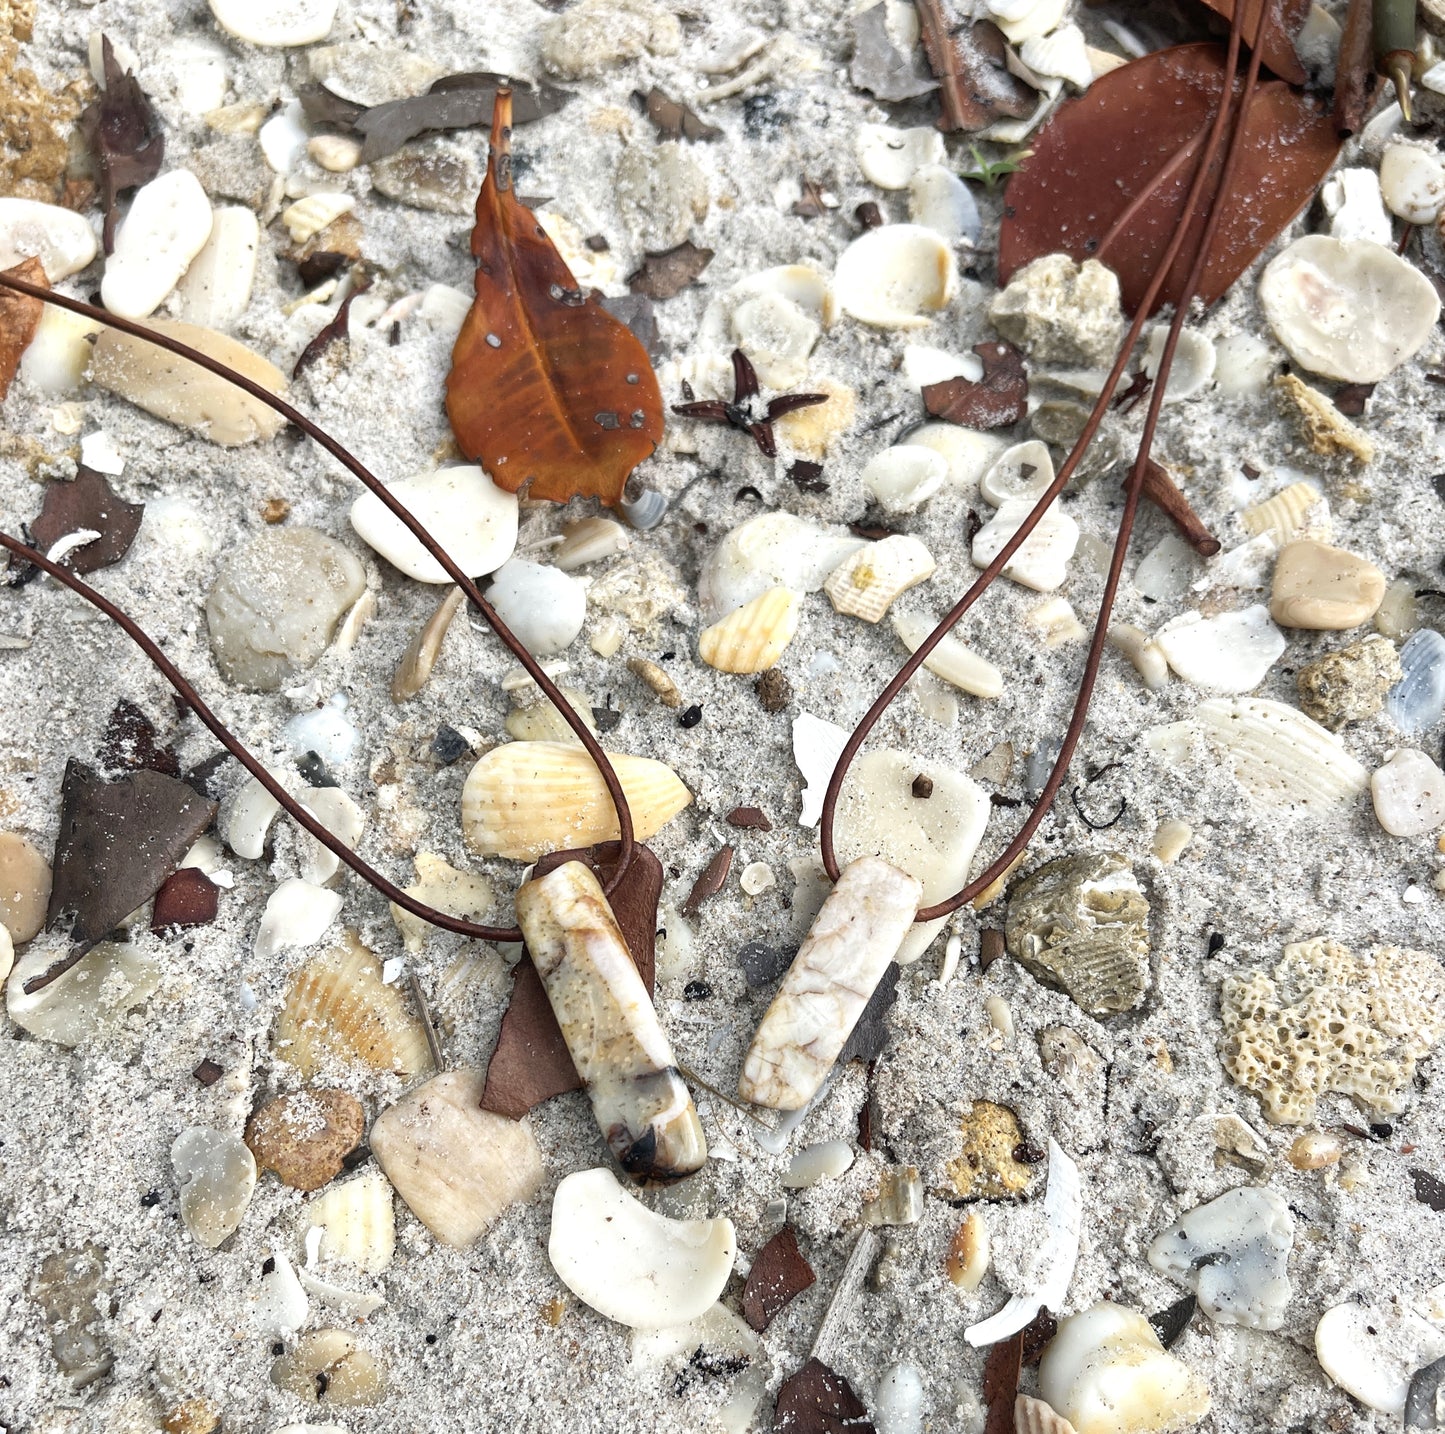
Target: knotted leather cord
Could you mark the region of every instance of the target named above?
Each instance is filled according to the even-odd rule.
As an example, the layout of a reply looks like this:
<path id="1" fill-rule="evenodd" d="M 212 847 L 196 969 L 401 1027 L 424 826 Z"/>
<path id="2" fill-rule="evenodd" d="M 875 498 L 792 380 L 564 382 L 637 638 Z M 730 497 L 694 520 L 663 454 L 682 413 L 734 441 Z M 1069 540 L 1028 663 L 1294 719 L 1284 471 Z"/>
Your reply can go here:
<path id="1" fill-rule="evenodd" d="M 177 340 L 83 302 L 0 272 L 0 285 L 142 339 L 206 369 L 281 414 L 344 465 L 400 521 L 453 580 L 565 720 L 599 770 L 617 815 L 620 841 L 617 870 L 605 889 L 610 895 L 625 878 L 634 845 L 633 823 L 622 784 L 599 742 L 539 664 L 429 531 L 349 450 L 285 400 L 221 362 Z M 132 618 L 69 570 L 11 536 L 0 532 L 0 546 L 35 564 L 117 622 L 212 733 L 298 824 L 369 884 L 401 908 L 438 927 L 473 939 L 508 942 L 523 940 L 519 928 L 482 925 L 443 912 L 407 894 L 349 848 L 300 804 L 212 711 L 184 676 Z M 31 985 L 38 990 L 68 969 L 79 957 L 66 957 Z"/>
<path id="2" fill-rule="evenodd" d="M 997 859 L 981 874 L 950 897 L 919 910 L 914 920 L 925 923 L 951 914 L 1006 874 L 1046 817 L 1061 786 L 1084 727 L 1143 486 L 1144 475 L 1178 339 L 1208 259 L 1211 244 L 1237 163 L 1259 68 L 1259 42 L 1269 5 L 1261 4 L 1238 110 L 1239 116 L 1189 276 L 1178 301 L 1155 378 L 1144 428 L 1125 490 L 1125 501 L 1104 593 L 1072 714 L 1051 773 L 1024 824 Z M 1096 434 L 1156 298 L 1180 253 L 1230 116 L 1242 37 L 1242 5 L 1234 6 L 1219 105 L 1174 234 L 1142 300 L 1090 416 L 1058 474 L 1023 523 L 950 612 L 937 625 L 885 688 L 850 736 L 833 770 L 823 802 L 820 841 L 823 864 L 835 883 L 841 874 L 834 841 L 835 810 L 849 766 L 883 713 L 940 642 L 989 587 L 1025 541 L 1067 483 Z"/>

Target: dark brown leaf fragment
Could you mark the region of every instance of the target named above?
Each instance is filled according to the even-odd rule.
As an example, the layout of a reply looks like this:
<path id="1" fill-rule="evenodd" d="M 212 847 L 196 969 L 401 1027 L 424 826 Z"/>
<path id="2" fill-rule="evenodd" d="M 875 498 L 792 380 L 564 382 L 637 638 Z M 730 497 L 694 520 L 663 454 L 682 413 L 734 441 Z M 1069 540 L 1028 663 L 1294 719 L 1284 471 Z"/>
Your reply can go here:
<path id="1" fill-rule="evenodd" d="M 325 250 L 320 250 L 299 261 L 297 267 L 299 276 L 305 285 L 313 287 L 336 274 L 351 261 L 350 256 L 340 252 Z"/>
<path id="2" fill-rule="evenodd" d="M 986 430 L 1009 426 L 1021 421 L 1027 410 L 1028 378 L 1020 351 L 1006 341 L 991 341 L 975 345 L 973 350 L 983 362 L 983 378 L 976 382 L 959 377 L 924 386 L 922 391 L 926 410 L 930 416 L 972 428 Z"/>
<path id="3" fill-rule="evenodd" d="M 208 1087 L 214 1084 L 224 1073 L 224 1069 L 216 1062 L 209 1057 L 202 1060 L 194 1069 L 193 1076 L 203 1087 Z"/>
<path id="4" fill-rule="evenodd" d="M 1053 1339 L 1058 1330 L 1058 1321 L 1048 1309 L 1042 1309 L 1021 1332 L 1023 1342 L 1021 1356 L 1022 1367 L 1032 1367 L 1038 1364 L 1048 1343 Z"/>
<path id="5" fill-rule="evenodd" d="M 861 228 L 869 230 L 881 227 L 887 222 L 878 204 L 874 201 L 869 200 L 863 202 L 856 206 L 854 213 L 856 219 Z"/>
<path id="6" fill-rule="evenodd" d="M 821 476 L 824 470 L 822 463 L 809 460 L 798 460 L 790 464 L 787 475 L 802 492 L 818 494 L 827 492 L 830 486 Z"/>
<path id="7" fill-rule="evenodd" d="M 837 199 L 826 193 L 821 184 L 804 175 L 800 181 L 801 197 L 791 206 L 791 213 L 796 217 L 809 218 L 820 217 L 838 206 Z"/>
<path id="8" fill-rule="evenodd" d="M 741 806 L 734 809 L 726 815 L 725 819 L 729 824 L 739 828 L 769 831 L 773 830 L 771 821 L 761 809 L 756 807 Z"/>
<path id="9" fill-rule="evenodd" d="M 1334 402 L 1337 409 L 1342 415 L 1352 418 L 1360 417 L 1365 413 L 1368 401 L 1374 391 L 1375 385 L 1371 383 L 1350 383 L 1339 386 L 1334 395 Z"/>
<path id="10" fill-rule="evenodd" d="M 1378 81 L 1372 61 L 1372 0 L 1349 0 L 1337 56 L 1332 116 L 1337 132 L 1342 138 L 1355 134 L 1362 128 L 1371 107 Z"/>
<path id="11" fill-rule="evenodd" d="M 1014 1434 L 1014 1410 L 1022 1364 L 1024 1336 L 1022 1331 L 991 1346 L 985 1360 L 983 1379 L 983 1396 L 988 1410 L 983 1434 Z"/>
<path id="12" fill-rule="evenodd" d="M 529 957 L 515 967 L 512 996 L 488 1067 L 481 1108 L 518 1120 L 543 1101 L 582 1087 L 544 988 Z M 663 884 L 662 866 L 654 854 L 639 842 L 624 881 L 609 900 L 632 957 L 650 993 L 654 984 L 654 951 L 657 907 Z M 539 877 L 573 859 L 585 863 L 605 885 L 620 850 L 615 842 L 588 849 L 556 852 L 539 859 L 533 874 Z"/>
<path id="13" fill-rule="evenodd" d="M 697 879 L 680 909 L 684 916 L 693 916 L 705 901 L 722 889 L 730 872 L 735 850 L 732 845 L 725 845 L 713 856 Z"/>
<path id="14" fill-rule="evenodd" d="M 754 1331 L 762 1332 L 791 1300 L 815 1283 L 817 1277 L 799 1248 L 795 1232 L 791 1226 L 785 1225 L 756 1253 L 742 1293 L 742 1313 Z"/>
<path id="15" fill-rule="evenodd" d="M 992 964 L 1005 954 L 1005 940 L 1003 932 L 995 928 L 986 928 L 980 933 L 979 961 L 980 973 L 986 972 Z"/>
<path id="16" fill-rule="evenodd" d="M 866 1409 L 846 1379 L 815 1358 L 811 1359 L 784 1381 L 778 1392 L 773 1427 L 775 1434 L 877 1434 Z"/>
<path id="17" fill-rule="evenodd" d="M 180 776 L 180 764 L 172 748 L 158 746 L 155 726 L 140 707 L 129 699 L 121 698 L 112 712 L 101 740 L 98 759 L 104 767 L 112 771 L 150 769 L 171 776 Z"/>
<path id="18" fill-rule="evenodd" d="M 218 912 L 219 888 L 200 869 L 185 867 L 175 872 L 163 883 L 156 895 L 152 910 L 151 931 L 156 934 L 210 924 L 215 920 Z"/>
<path id="19" fill-rule="evenodd" d="M 944 131 L 977 132 L 999 118 L 1022 118 L 1033 113 L 1039 99 L 1032 88 L 1006 68 L 1006 39 L 990 20 L 953 28 L 944 12 L 943 0 L 915 0 L 927 62 L 940 84 L 942 110 L 937 126 Z"/>
<path id="20" fill-rule="evenodd" d="M 698 278 L 714 257 L 714 251 L 686 242 L 664 252 L 647 254 L 641 265 L 627 280 L 629 289 L 634 293 L 659 301 L 674 297 Z"/>
<path id="21" fill-rule="evenodd" d="M 1415 1199 L 1437 1212 L 1445 1212 L 1445 1181 L 1428 1171 L 1418 1168 L 1412 1168 L 1409 1172 L 1413 1182 Z"/>
<path id="22" fill-rule="evenodd" d="M 938 81 L 929 75 L 922 57 L 914 46 L 905 53 L 895 44 L 887 29 L 887 4 L 879 3 L 853 16 L 852 22 L 854 45 L 849 75 L 853 86 L 871 93 L 880 100 L 895 102 L 917 97 L 938 88 Z"/>
<path id="23" fill-rule="evenodd" d="M 1267 6 L 1259 50 L 1262 65 L 1293 85 L 1305 85 L 1307 75 L 1294 43 L 1309 13 L 1310 0 L 1243 0 L 1242 33 L 1246 38 L 1254 36 L 1259 26 L 1261 8 Z M 1226 20 L 1232 19 L 1235 11 L 1235 0 L 1202 0 L 1205 5 Z"/>
<path id="24" fill-rule="evenodd" d="M 92 151 L 100 175 L 102 200 L 104 208 L 103 246 L 106 256 L 113 251 L 118 199 L 122 191 L 145 184 L 160 174 L 166 143 L 156 113 L 134 76 L 122 71 L 108 38 L 102 35 L 102 59 L 105 87 L 95 100 L 83 110 L 76 124 Z"/>
<path id="25" fill-rule="evenodd" d="M 22 358 L 38 327 L 44 307 L 40 300 L 8 288 L 0 290 L 0 401 L 5 398 L 17 372 Z M 50 285 L 39 258 L 30 257 L 5 272 L 16 279 L 46 288 Z"/>
<path id="26" fill-rule="evenodd" d="M 645 94 L 636 91 L 635 97 L 660 136 L 665 139 L 686 139 L 690 141 L 708 141 L 721 137 L 722 131 L 718 126 L 706 124 L 687 106 L 670 98 L 661 90 L 655 86 Z"/>
<path id="27" fill-rule="evenodd" d="M 82 530 L 98 531 L 101 537 L 70 551 L 63 564 L 78 574 L 86 574 L 117 563 L 129 550 L 139 530 L 145 504 L 125 502 L 112 490 L 105 476 L 82 465 L 73 480 L 52 482 L 47 488 L 41 511 L 31 526 L 35 547 L 45 553 L 66 536 Z"/>
<path id="28" fill-rule="evenodd" d="M 349 310 L 355 299 L 370 287 L 370 280 L 363 275 L 358 278 L 340 304 L 335 314 L 305 347 L 294 365 L 291 376 L 294 380 L 305 369 L 318 360 L 333 343 L 348 337 Z"/>

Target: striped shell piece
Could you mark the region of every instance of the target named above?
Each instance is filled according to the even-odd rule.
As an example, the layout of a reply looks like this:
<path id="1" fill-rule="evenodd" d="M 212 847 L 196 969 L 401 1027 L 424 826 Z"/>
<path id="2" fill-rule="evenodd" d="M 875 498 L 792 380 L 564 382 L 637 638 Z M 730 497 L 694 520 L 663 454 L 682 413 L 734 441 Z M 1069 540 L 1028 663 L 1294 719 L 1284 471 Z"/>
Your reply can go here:
<path id="1" fill-rule="evenodd" d="M 391 1184 L 380 1171 L 372 1170 L 344 1184 L 331 1186 L 325 1193 L 313 1198 L 307 1209 L 309 1226 L 323 1230 L 319 1253 L 323 1259 L 336 1259 L 349 1263 L 369 1274 L 378 1274 L 390 1264 L 395 1248 L 394 1210 Z"/>
<path id="2" fill-rule="evenodd" d="M 482 756 L 469 774 L 462 793 L 461 823 L 466 841 L 477 853 L 528 861 L 555 850 L 585 846 L 619 838 L 617 818 L 601 776 L 583 747 L 564 743 L 529 741 L 505 743 Z M 692 795 L 669 766 L 653 759 L 607 753 L 627 794 L 636 837 L 645 841 L 692 801 Z"/>
<path id="3" fill-rule="evenodd" d="M 1356 799 L 1367 785 L 1368 774 L 1364 766 L 1347 753 L 1340 738 L 1296 709 L 1266 698 L 1219 699 L 1202 703 L 1197 712 L 1211 746 L 1221 749 L 1230 761 L 1234 775 L 1252 796 L 1276 806 L 1294 806 L 1310 811 L 1324 811 Z"/>
<path id="4" fill-rule="evenodd" d="M 929 578 L 936 569 L 936 562 L 921 541 L 911 535 L 895 534 L 858 550 L 843 561 L 828 577 L 823 587 L 838 612 L 857 616 L 873 624 L 881 620 L 891 603 L 904 592 Z"/>
<path id="5" fill-rule="evenodd" d="M 291 978 L 273 1038 L 273 1051 L 309 1079 L 331 1061 L 340 1060 L 411 1076 L 429 1072 L 433 1065 L 422 1026 L 409 1009 L 400 990 L 382 982 L 380 960 L 350 932 L 344 942 L 305 963 Z"/>
<path id="6" fill-rule="evenodd" d="M 702 631 L 699 637 L 699 656 L 711 667 L 727 673 L 754 673 L 763 671 L 774 665 L 797 631 L 801 608 L 802 594 L 782 586 L 772 588 Z"/>
<path id="7" fill-rule="evenodd" d="M 1240 515 L 1243 526 L 1252 537 L 1269 532 L 1281 544 L 1302 536 L 1329 536 L 1328 508 L 1324 504 L 1319 490 L 1311 483 L 1300 481 L 1286 487 L 1265 501 L 1245 509 Z M 1317 517 L 1309 513 L 1316 504 L 1322 505 Z"/>

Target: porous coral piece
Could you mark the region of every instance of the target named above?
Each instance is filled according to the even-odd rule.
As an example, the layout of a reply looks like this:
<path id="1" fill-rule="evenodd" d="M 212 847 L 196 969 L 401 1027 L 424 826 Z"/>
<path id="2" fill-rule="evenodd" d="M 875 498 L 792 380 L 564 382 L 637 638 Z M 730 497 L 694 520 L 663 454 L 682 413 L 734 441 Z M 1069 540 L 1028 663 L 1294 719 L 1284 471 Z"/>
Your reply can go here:
<path id="1" fill-rule="evenodd" d="M 1021 1194 L 1027 1187 L 1033 1172 L 1031 1165 L 1017 1158 L 1024 1144 L 1023 1132 L 1013 1111 L 992 1101 L 976 1101 L 960 1123 L 961 1147 L 959 1155 L 947 1163 L 946 1172 L 953 1189 L 950 1194 L 965 1199 L 1004 1199 Z"/>
<path id="2" fill-rule="evenodd" d="M 1235 1081 L 1258 1095 L 1265 1115 L 1276 1124 L 1302 1125 L 1314 1121 L 1318 1099 L 1329 1092 L 1349 1095 L 1370 1113 L 1399 1114 L 1416 1066 L 1445 1034 L 1445 981 L 1439 961 L 1427 953 L 1390 947 L 1376 949 L 1371 958 L 1359 957 L 1334 941 L 1320 938 L 1288 946 L 1272 975 L 1262 970 L 1224 980 L 1221 1001 L 1225 1036 L 1222 1059 Z"/>
<path id="3" fill-rule="evenodd" d="M 1273 381 L 1285 414 L 1295 420 L 1312 453 L 1322 456 L 1347 456 L 1363 464 L 1371 463 L 1375 454 L 1374 442 L 1366 433 L 1349 421 L 1329 399 L 1293 374 L 1282 374 Z"/>
<path id="4" fill-rule="evenodd" d="M 1394 645 L 1385 637 L 1373 636 L 1314 660 L 1301 669 L 1296 679 L 1302 707 L 1309 716 L 1331 730 L 1337 730 L 1348 723 L 1366 719 L 1383 710 L 1386 692 L 1403 678 L 1403 670 Z"/>
<path id="5" fill-rule="evenodd" d="M 1113 360 L 1124 330 L 1119 280 L 1111 270 L 1092 258 L 1078 265 L 1065 253 L 1042 256 L 1018 271 L 990 306 L 989 317 L 995 328 L 1011 342 L 1025 349 L 1035 361 L 1085 365 L 1106 364 Z"/>

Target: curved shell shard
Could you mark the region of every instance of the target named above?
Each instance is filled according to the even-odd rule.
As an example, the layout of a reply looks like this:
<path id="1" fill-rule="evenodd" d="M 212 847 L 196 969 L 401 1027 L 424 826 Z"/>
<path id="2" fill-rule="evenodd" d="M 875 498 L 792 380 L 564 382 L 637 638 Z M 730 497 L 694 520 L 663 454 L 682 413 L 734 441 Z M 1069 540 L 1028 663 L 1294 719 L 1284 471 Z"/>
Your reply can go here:
<path id="1" fill-rule="evenodd" d="M 802 594 L 785 587 L 774 587 L 701 632 L 698 641 L 699 654 L 705 663 L 717 670 L 730 673 L 754 673 L 763 671 L 775 664 L 796 633 L 801 613 Z"/>

